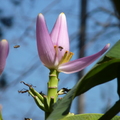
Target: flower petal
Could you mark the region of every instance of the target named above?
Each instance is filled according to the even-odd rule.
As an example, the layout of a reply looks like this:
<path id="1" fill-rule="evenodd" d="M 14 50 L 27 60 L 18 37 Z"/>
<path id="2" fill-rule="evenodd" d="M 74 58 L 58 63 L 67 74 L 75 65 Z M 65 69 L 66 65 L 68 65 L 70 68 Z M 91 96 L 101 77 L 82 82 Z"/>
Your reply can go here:
<path id="1" fill-rule="evenodd" d="M 8 56 L 9 49 L 9 45 L 7 40 L 3 39 L 4 40 L 0 41 L 0 73 L 1 75 L 3 71 L 5 66 L 7 56 Z"/>
<path id="2" fill-rule="evenodd" d="M 67 63 L 61 64 L 58 69 L 58 71 L 62 72 L 70 74 L 68 73 L 74 73 L 79 71 L 83 69 L 93 62 L 99 57 L 109 48 L 110 44 L 107 44 L 102 50 L 95 54 L 90 56 L 77 59 L 78 60 L 71 61 Z"/>
<path id="3" fill-rule="evenodd" d="M 49 68 L 53 66 L 54 65 L 54 61 L 55 53 L 54 46 L 52 42 L 47 28 L 44 17 L 42 14 L 39 14 L 37 18 L 36 29 L 37 46 L 38 50 L 39 56 L 44 65 L 48 67 Z"/>
<path id="4" fill-rule="evenodd" d="M 59 59 L 58 57 L 59 61 L 60 61 L 60 60 L 66 51 L 69 51 L 69 39 L 67 27 L 66 17 L 64 13 L 61 13 L 58 18 L 50 35 L 54 45 L 57 45 L 59 48 L 59 46 L 63 48 L 61 51 L 61 48 L 58 52 L 58 55 Z"/>

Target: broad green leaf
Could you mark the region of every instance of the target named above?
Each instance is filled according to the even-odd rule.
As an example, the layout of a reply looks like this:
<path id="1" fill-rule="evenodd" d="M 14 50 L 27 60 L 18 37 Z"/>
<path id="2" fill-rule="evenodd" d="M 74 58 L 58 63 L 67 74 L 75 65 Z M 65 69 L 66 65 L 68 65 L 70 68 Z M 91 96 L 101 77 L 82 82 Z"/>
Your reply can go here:
<path id="1" fill-rule="evenodd" d="M 72 116 L 66 117 L 60 120 L 97 120 L 104 114 L 99 114 L 91 113 L 89 114 L 81 114 Z M 120 120 L 120 116 L 115 116 L 115 117 L 110 120 Z"/>
<path id="2" fill-rule="evenodd" d="M 63 99 L 57 101 L 57 102 L 54 106 L 53 111 L 50 115 L 47 120 L 54 120 L 61 119 L 66 116 L 69 112 L 73 98 L 87 91 L 93 87 L 100 84 L 107 82 L 117 77 L 117 72 L 120 67 L 120 39 L 106 54 L 102 57 L 88 73 L 80 79 L 78 83 L 71 89 Z"/>
<path id="3" fill-rule="evenodd" d="M 117 73 L 119 72 L 117 72 L 119 65 L 120 67 L 120 59 L 112 59 L 114 60 L 110 60 L 106 62 L 99 64 L 98 64 L 91 70 L 82 78 L 81 79 L 76 86 L 77 88 L 76 95 L 74 96 L 77 96 L 87 91 L 93 87 L 95 86 L 109 81 L 112 80 L 117 77 Z"/>
<path id="4" fill-rule="evenodd" d="M 116 79 L 118 75 L 118 69 L 120 69 L 120 40 L 103 56 L 95 65 L 86 75 L 82 77 L 76 86 L 77 88 L 75 96 L 79 95 L 87 91 L 93 87 L 100 84 L 107 82 L 114 79 L 115 77 Z"/>

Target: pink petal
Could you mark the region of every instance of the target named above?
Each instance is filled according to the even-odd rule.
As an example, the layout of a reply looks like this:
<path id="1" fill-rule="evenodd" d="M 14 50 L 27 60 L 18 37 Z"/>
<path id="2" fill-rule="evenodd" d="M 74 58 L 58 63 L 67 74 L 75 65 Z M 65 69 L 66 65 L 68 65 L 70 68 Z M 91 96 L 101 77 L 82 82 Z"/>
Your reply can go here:
<path id="1" fill-rule="evenodd" d="M 61 13 L 58 18 L 51 33 L 51 38 L 53 42 L 53 44 L 59 46 L 63 47 L 63 49 L 61 50 L 59 50 L 58 55 L 58 60 L 59 58 L 59 62 L 60 60 L 66 51 L 69 51 L 69 39 L 67 27 L 66 17 L 64 13 Z"/>
<path id="2" fill-rule="evenodd" d="M 54 46 L 52 42 L 49 34 L 48 31 L 45 21 L 44 16 L 41 14 L 39 14 L 37 18 L 36 29 L 37 45 L 39 56 L 44 65 L 48 67 L 49 68 L 50 68 L 54 65 L 54 61 L 55 53 Z"/>
<path id="3" fill-rule="evenodd" d="M 79 71 L 83 69 L 89 65 L 102 55 L 105 51 L 109 48 L 110 44 L 107 44 L 101 51 L 95 54 L 90 56 L 77 59 L 78 60 L 71 61 L 67 63 L 61 64 L 58 69 L 58 71 L 62 72 L 70 74 L 68 73 L 74 73 Z"/>
<path id="4" fill-rule="evenodd" d="M 0 41 L 0 73 L 1 75 L 3 71 L 5 66 L 7 56 L 8 56 L 9 49 L 9 45 L 7 40 L 3 39 L 4 40 Z"/>

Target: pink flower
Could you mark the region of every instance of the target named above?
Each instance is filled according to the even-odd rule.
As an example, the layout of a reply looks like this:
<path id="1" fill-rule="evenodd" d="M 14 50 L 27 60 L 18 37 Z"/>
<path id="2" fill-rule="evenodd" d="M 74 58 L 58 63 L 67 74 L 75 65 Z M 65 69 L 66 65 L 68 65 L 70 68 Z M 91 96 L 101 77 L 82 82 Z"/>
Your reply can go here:
<path id="1" fill-rule="evenodd" d="M 70 61 L 70 60 L 73 54 L 72 52 L 69 52 L 69 40 L 67 26 L 66 17 L 64 13 L 61 13 L 58 18 L 51 33 L 49 34 L 45 21 L 44 16 L 41 14 L 39 14 L 37 18 L 36 29 L 37 45 L 39 56 L 43 64 L 50 69 L 55 69 L 59 71 L 59 72 L 68 73 L 72 73 L 77 72 L 83 69 L 93 62 L 99 57 L 108 49 L 110 44 L 108 44 L 99 52 L 95 54 L 90 56 L 77 59 L 78 60 Z"/>
<path id="2" fill-rule="evenodd" d="M 4 39 L 0 41 L 0 73 L 1 75 L 3 71 L 5 66 L 7 56 L 8 56 L 9 49 L 9 45 L 7 40 Z"/>

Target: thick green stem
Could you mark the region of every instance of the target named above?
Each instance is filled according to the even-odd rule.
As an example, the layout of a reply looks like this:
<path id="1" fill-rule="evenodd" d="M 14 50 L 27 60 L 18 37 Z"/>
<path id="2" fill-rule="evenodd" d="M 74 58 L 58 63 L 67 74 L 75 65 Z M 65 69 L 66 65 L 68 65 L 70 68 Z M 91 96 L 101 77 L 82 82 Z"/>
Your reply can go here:
<path id="1" fill-rule="evenodd" d="M 59 82 L 58 76 L 59 72 L 57 70 L 53 69 L 51 69 L 49 75 L 48 90 L 47 97 L 47 101 L 46 102 L 48 106 L 48 112 L 45 112 L 45 118 L 46 120 L 52 111 L 52 105 L 56 102 L 58 95 L 57 90 L 58 92 L 58 80 Z"/>
<path id="2" fill-rule="evenodd" d="M 48 102 L 50 106 L 50 102 L 51 98 L 54 98 L 54 102 L 55 104 L 58 94 L 57 95 L 58 87 L 58 76 L 59 72 L 57 70 L 51 69 L 50 72 L 49 76 L 48 89 L 47 98 L 48 96 Z"/>

